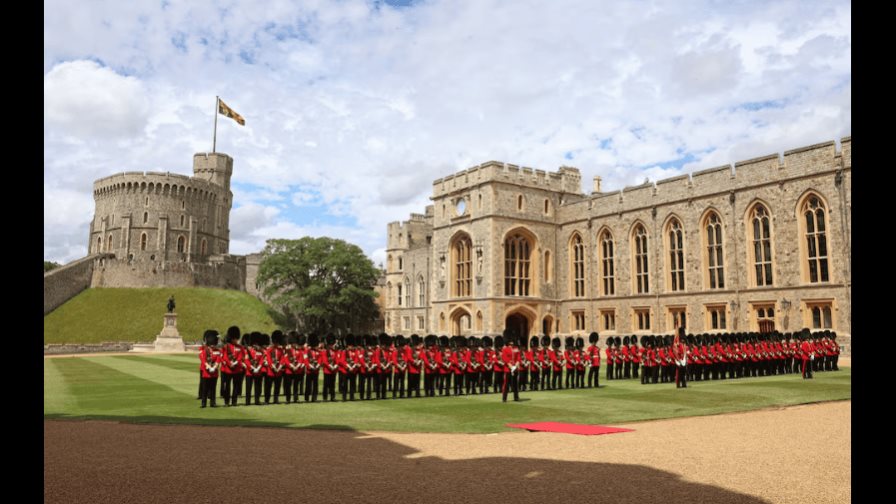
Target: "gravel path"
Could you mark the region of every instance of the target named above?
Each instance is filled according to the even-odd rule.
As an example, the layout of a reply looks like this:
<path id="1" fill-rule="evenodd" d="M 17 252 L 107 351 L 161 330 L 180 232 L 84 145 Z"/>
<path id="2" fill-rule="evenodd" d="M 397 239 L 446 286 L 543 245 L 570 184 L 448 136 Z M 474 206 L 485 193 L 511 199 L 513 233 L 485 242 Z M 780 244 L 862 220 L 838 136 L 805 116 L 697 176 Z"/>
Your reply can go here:
<path id="1" fill-rule="evenodd" d="M 742 413 L 625 424 L 636 432 L 597 436 L 518 432 L 494 434 L 420 434 L 229 427 L 141 425 L 99 421 L 44 421 L 45 503 L 298 502 L 350 502 L 551 503 L 555 502 L 682 503 L 841 503 L 850 502 L 850 401 Z"/>

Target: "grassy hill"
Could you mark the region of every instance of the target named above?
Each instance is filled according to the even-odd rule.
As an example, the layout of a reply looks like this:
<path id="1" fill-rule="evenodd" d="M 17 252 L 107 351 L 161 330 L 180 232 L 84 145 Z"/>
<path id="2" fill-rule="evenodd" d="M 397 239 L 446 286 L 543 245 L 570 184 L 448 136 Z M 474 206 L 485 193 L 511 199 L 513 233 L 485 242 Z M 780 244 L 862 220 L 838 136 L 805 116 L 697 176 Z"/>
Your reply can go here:
<path id="1" fill-rule="evenodd" d="M 55 343 L 97 343 L 112 341 L 151 342 L 161 330 L 168 297 L 173 294 L 176 300 L 178 317 L 178 329 L 185 342 L 198 341 L 206 329 L 213 328 L 222 333 L 231 325 L 238 325 L 244 332 L 253 330 L 269 332 L 277 328 L 268 307 L 258 299 L 248 293 L 230 290 L 202 288 L 147 288 L 143 289 L 109 288 L 92 288 L 84 291 L 44 317 L 44 344 Z"/>

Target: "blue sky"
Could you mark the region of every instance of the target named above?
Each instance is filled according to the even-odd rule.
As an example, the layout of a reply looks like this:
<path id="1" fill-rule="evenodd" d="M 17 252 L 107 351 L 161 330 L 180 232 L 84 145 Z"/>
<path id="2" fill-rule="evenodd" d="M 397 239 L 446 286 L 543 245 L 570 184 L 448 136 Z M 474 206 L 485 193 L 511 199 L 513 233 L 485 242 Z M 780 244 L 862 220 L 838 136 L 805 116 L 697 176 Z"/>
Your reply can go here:
<path id="1" fill-rule="evenodd" d="M 726 3 L 713 1 L 655 2 L 443 0 L 323 1 L 219 2 L 102 1 L 81 3 L 45 1 L 44 63 L 45 109 L 44 258 L 67 263 L 86 254 L 93 180 L 118 172 L 159 170 L 190 174 L 192 153 L 210 151 L 215 94 L 247 119 L 245 128 L 221 117 L 217 149 L 234 157 L 231 252 L 248 253 L 262 249 L 266 239 L 327 235 L 357 243 L 378 263 L 384 258 L 386 224 L 424 210 L 435 178 L 493 159 L 549 170 L 568 164 L 581 169 L 586 192 L 594 175 L 602 176 L 605 191 L 842 137 L 851 133 L 851 7 L 844 1 Z"/>

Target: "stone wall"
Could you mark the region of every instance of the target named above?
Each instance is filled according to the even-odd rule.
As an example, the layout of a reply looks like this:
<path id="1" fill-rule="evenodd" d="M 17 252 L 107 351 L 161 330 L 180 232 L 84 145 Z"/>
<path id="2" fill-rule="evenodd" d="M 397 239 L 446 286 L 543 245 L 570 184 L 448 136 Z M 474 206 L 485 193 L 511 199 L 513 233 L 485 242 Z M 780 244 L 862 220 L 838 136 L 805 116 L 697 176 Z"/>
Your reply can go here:
<path id="1" fill-rule="evenodd" d="M 207 287 L 238 290 L 245 290 L 246 280 L 246 259 L 241 256 L 211 256 L 208 262 L 203 263 L 195 262 L 153 261 L 136 259 L 132 260 L 114 258 L 106 258 L 98 261 L 93 269 L 91 287 Z"/>
<path id="2" fill-rule="evenodd" d="M 45 273 L 44 282 L 44 314 L 46 315 L 82 291 L 90 287 L 94 266 L 94 261 L 101 258 L 112 257 L 112 254 L 93 254 L 81 259 L 74 261 Z"/>

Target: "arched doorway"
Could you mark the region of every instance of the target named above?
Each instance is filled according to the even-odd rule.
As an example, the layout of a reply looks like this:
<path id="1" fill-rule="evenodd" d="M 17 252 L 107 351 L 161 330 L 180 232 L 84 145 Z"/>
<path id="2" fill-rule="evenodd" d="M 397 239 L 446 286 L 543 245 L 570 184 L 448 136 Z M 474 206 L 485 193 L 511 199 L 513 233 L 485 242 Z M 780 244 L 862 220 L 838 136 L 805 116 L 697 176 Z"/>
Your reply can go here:
<path id="1" fill-rule="evenodd" d="M 451 315 L 451 336 L 466 336 L 472 334 L 472 319 L 469 313 L 463 309 L 456 309 Z"/>
<path id="2" fill-rule="evenodd" d="M 527 346 L 529 335 L 529 323 L 526 317 L 518 313 L 514 313 L 507 317 L 505 323 L 505 327 L 511 335 L 516 336 L 520 346 Z"/>

